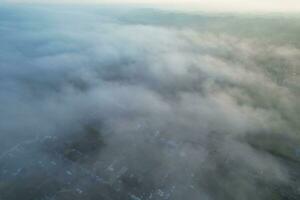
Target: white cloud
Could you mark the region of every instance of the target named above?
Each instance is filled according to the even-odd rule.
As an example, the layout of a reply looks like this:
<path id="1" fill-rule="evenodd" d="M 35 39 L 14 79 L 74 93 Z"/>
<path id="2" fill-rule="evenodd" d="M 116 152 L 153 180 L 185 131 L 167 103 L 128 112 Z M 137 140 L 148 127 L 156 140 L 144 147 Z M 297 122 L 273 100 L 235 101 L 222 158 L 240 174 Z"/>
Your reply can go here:
<path id="1" fill-rule="evenodd" d="M 217 32 L 192 26 L 166 25 L 160 22 L 165 13 L 157 12 L 157 26 L 145 23 L 141 24 L 134 21 L 141 10 L 134 11 L 120 18 L 112 9 L 110 13 L 79 8 L 59 9 L 55 7 L 31 8 L 26 6 L 23 10 L 18 7 L 7 8 L 0 29 L 1 36 L 0 61 L 0 149 L 5 153 L 0 154 L 0 177 L 8 178 L 1 182 L 0 193 L 4 199 L 21 199 L 24 192 L 31 199 L 44 199 L 38 195 L 62 199 L 73 199 L 79 187 L 81 194 L 97 199 L 128 199 L 128 194 L 155 199 L 193 200 L 206 199 L 261 200 L 288 193 L 278 189 L 281 185 L 293 189 L 289 183 L 291 166 L 283 160 L 300 160 L 296 153 L 298 140 L 291 140 L 299 135 L 299 92 L 278 79 L 287 79 L 284 73 L 292 73 L 294 63 L 300 63 L 299 47 L 278 45 L 274 40 L 267 41 L 255 38 L 251 40 L 242 35 L 231 35 L 222 29 Z M 95 135 L 95 130 L 104 143 L 100 150 L 91 144 L 92 151 L 77 152 L 78 160 L 71 156 L 77 149 L 86 150 L 84 136 L 91 132 Z M 215 23 L 214 18 L 200 17 L 208 23 Z M 16 174 L 25 170 L 19 185 Z M 15 144 L 25 139 L 30 142 L 21 142 L 18 150 Z M 131 14 L 135 17 L 133 21 L 125 19 Z M 145 21 L 153 19 L 147 15 L 142 15 Z M 223 24 L 231 24 L 221 17 Z M 261 26 L 256 31 L 264 33 Z M 71 192 L 61 192 L 63 188 Z M 284 138 L 279 141 L 276 135 Z M 248 137 L 256 139 L 251 141 Z"/>
<path id="2" fill-rule="evenodd" d="M 229 11 L 238 12 L 300 12 L 300 2 L 297 0 L 83 0 L 22 0 L 3 0 L 7 2 L 28 3 L 38 3 L 43 4 L 45 3 L 50 4 L 58 3 L 95 4 L 130 4 L 143 5 L 162 6 L 166 8 L 171 8 L 189 10 L 197 10 L 212 11 L 225 12 Z"/>

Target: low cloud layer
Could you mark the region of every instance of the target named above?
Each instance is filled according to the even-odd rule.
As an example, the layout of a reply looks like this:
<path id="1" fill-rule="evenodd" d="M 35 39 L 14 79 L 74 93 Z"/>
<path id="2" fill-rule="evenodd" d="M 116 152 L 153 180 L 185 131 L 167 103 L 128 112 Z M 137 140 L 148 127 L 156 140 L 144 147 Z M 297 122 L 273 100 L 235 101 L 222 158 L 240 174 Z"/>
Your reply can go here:
<path id="1" fill-rule="evenodd" d="M 299 124 L 299 74 L 300 52 L 299 46 L 291 44 L 283 37 L 260 35 L 264 33 L 264 27 L 245 34 L 241 32 L 235 34 L 221 27 L 217 18 L 232 27 L 232 17 L 216 16 L 201 16 L 206 22 L 205 29 L 193 21 L 193 16 L 177 13 L 176 23 L 170 24 L 164 20 L 165 12 L 151 11 L 155 17 L 143 16 L 140 11 L 123 8 L 89 8 L 79 9 L 75 7 L 2 7 L 3 17 L 0 21 L 0 185 L 0 200 L 22 199 L 60 200 L 65 199 L 129 199 L 133 200 L 164 199 L 180 200 L 213 199 L 296 199 L 300 197 L 299 168 L 300 157 Z M 235 16 L 237 21 L 252 22 L 251 17 Z M 257 18 L 258 23 L 269 25 L 269 18 Z M 181 21 L 191 20 L 191 25 L 182 26 Z M 281 27 L 280 23 L 271 25 L 275 30 Z M 293 19 L 281 19 L 293 24 Z M 296 35 L 297 30 L 286 34 Z"/>
<path id="2" fill-rule="evenodd" d="M 24 3 L 53 4 L 79 4 L 83 5 L 88 4 L 120 4 L 127 5 L 125 4 L 142 5 L 151 6 L 176 9 L 183 10 L 199 10 L 213 12 L 286 12 L 284 13 L 293 12 L 300 12 L 300 6 L 299 1 L 295 0 L 287 0 L 283 1 L 279 0 L 251 0 L 253 1 L 245 0 L 175 0 L 177 1 L 171 0 L 87 0 L 83 1 L 77 0 L 0 0 L 8 3 Z"/>

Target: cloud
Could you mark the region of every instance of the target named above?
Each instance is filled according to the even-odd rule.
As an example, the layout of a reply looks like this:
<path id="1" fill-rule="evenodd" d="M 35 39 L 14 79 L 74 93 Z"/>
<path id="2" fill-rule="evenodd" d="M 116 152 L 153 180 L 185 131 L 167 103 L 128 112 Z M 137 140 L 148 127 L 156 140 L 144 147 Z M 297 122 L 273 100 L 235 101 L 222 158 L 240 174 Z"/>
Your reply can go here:
<path id="1" fill-rule="evenodd" d="M 214 31 L 199 31 L 199 27 L 157 24 L 132 22 L 122 18 L 118 12 L 109 14 L 103 10 L 47 7 L 7 7 L 1 9 L 7 13 L 0 23 L 0 43 L 4 44 L 0 49 L 0 143 L 1 148 L 0 163 L 0 198 L 7 199 L 106 199 L 255 199 L 283 198 L 290 195 L 296 197 L 299 193 L 293 192 L 300 182 L 292 180 L 292 173 L 298 173 L 299 126 L 297 120 L 299 115 L 297 65 L 300 59 L 298 46 L 284 45 L 259 38 Z M 208 21 L 214 23 L 214 18 L 207 17 Z"/>
<path id="2" fill-rule="evenodd" d="M 83 1 L 77 0 L 63 0 L 59 1 L 55 0 L 1 0 L 9 3 L 22 3 L 55 4 L 123 4 L 144 5 L 148 5 L 159 7 L 183 10 L 199 10 L 213 12 L 299 12 L 299 2 L 296 0 L 285 0 L 284 2 L 280 0 L 251 0 L 253 1 L 245 0 L 195 0 L 141 0 L 143 1 L 137 0 L 87 0 Z"/>

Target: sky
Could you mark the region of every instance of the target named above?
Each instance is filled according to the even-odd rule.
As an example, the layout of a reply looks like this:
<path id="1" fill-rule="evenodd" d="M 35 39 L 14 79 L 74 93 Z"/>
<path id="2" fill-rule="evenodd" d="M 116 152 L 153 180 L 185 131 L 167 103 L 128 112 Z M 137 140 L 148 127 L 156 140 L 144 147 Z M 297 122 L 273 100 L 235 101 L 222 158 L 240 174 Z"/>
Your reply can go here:
<path id="1" fill-rule="evenodd" d="M 72 4 L 76 3 L 85 4 L 116 4 L 132 4 L 149 5 L 164 6 L 169 8 L 184 9 L 201 10 L 206 11 L 221 12 L 219 11 L 225 12 L 229 11 L 230 12 L 300 12 L 300 1 L 296 0 L 83 0 L 21 0 L 3 0 L 9 3 L 43 3 L 41 4 L 48 3 L 65 3 Z"/>

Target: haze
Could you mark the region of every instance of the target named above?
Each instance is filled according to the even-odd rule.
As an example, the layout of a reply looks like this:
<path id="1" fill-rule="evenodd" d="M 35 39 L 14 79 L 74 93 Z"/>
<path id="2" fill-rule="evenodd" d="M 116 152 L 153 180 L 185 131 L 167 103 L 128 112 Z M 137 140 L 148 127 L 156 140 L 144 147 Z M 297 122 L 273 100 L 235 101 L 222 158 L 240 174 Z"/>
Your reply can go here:
<path id="1" fill-rule="evenodd" d="M 51 4 L 114 4 L 125 4 L 148 5 L 169 8 L 188 10 L 197 10 L 215 12 L 300 12 L 300 2 L 297 0 L 83 0 L 85 1 L 77 0 L 6 0 L 6 2 L 11 3 L 28 3 Z"/>
<path id="2" fill-rule="evenodd" d="M 299 14 L 291 12 L 300 8 L 295 1 L 228 1 L 202 1 L 198 4 L 178 2 L 172 5 L 145 1 L 137 5 L 124 2 L 106 2 L 94 1 L 82 3 L 73 1 L 23 1 L 0 4 L 0 200 L 252 200 L 295 200 L 300 199 L 300 28 Z M 191 12 L 191 7 L 212 12 Z"/>

